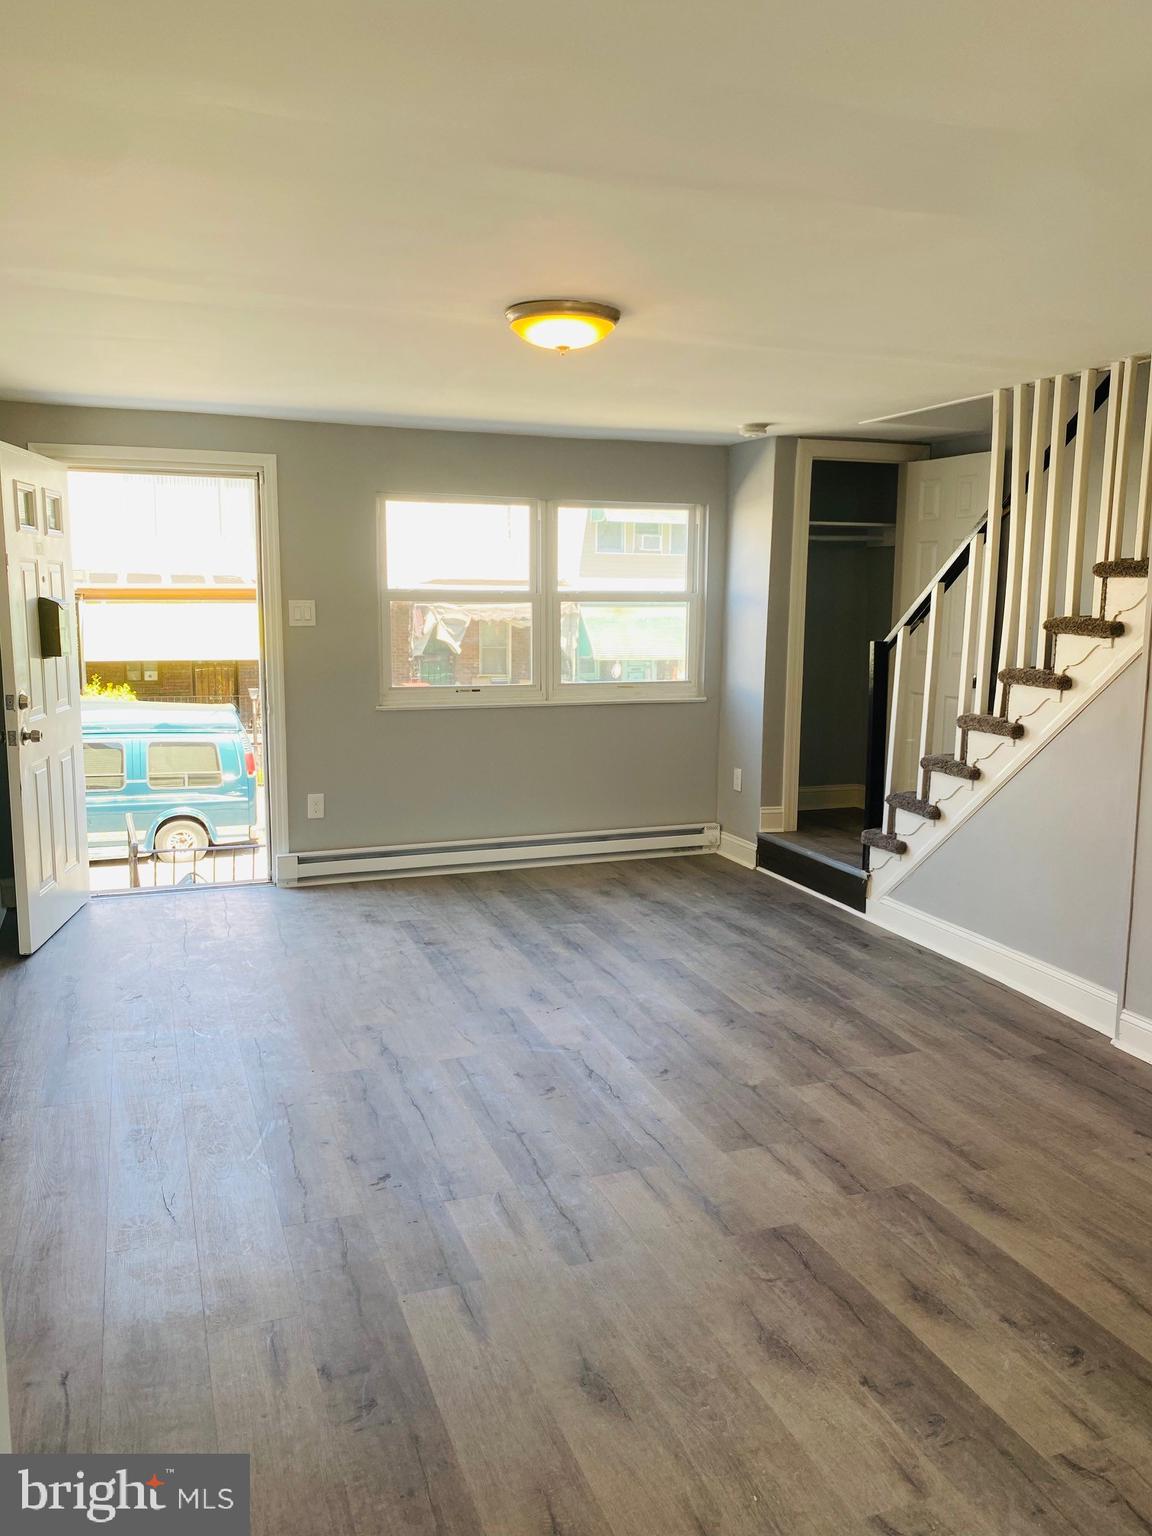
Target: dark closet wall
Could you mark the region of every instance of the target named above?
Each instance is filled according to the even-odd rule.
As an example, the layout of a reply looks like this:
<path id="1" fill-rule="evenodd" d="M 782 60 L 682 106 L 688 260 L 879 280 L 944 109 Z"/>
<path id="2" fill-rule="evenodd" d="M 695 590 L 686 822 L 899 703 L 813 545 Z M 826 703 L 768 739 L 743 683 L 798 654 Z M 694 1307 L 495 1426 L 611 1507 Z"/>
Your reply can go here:
<path id="1" fill-rule="evenodd" d="M 890 626 L 895 547 L 861 542 L 821 542 L 821 535 L 835 535 L 838 529 L 813 527 L 809 547 L 800 774 L 801 787 L 863 783 L 866 752 L 869 641 L 886 634 Z M 813 466 L 811 523 L 897 523 L 898 466 L 818 460 Z"/>

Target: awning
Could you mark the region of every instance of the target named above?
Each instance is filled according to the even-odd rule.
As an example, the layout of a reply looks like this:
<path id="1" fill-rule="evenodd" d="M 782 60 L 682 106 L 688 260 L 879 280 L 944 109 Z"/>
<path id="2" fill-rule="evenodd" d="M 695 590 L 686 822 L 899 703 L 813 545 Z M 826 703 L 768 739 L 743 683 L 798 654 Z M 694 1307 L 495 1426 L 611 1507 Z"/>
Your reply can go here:
<path id="1" fill-rule="evenodd" d="M 82 601 L 79 606 L 82 653 L 86 662 L 258 660 L 259 654 L 258 610 L 256 602 L 148 602 Z"/>
<path id="2" fill-rule="evenodd" d="M 686 653 L 687 610 L 685 604 L 665 605 L 650 604 L 625 606 L 583 604 L 580 611 L 579 655 L 600 660 L 652 660 L 683 661 Z"/>
<path id="3" fill-rule="evenodd" d="M 460 654 L 467 629 L 473 621 L 504 622 L 514 627 L 528 627 L 531 623 L 531 609 L 527 604 L 511 605 L 488 603 L 480 605 L 417 604 L 421 629 L 410 637 L 410 654 L 415 657 L 422 656 L 433 638 L 443 643 L 455 654 Z"/>

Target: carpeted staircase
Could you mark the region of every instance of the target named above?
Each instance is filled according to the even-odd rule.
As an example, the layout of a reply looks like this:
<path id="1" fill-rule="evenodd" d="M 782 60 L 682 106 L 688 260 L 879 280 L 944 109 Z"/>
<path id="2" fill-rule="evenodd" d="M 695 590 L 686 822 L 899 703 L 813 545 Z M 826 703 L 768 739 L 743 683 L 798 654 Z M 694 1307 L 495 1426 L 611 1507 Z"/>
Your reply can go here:
<path id="1" fill-rule="evenodd" d="M 1114 613 L 1109 617 L 1109 583 L 1117 581 L 1148 581 L 1149 559 L 1121 558 L 1096 562 L 1092 574 L 1101 584 L 1099 611 L 1096 615 L 1072 615 L 1045 619 L 1045 666 L 1036 667 L 1004 667 L 997 675 L 1002 686 L 999 713 L 964 712 L 957 717 L 960 747 L 957 754 L 927 754 L 920 759 L 921 779 L 919 790 L 895 790 L 885 797 L 887 811 L 885 827 L 865 830 L 860 839 L 867 848 L 899 857 L 908 853 L 908 844 L 897 828 L 898 811 L 932 823 L 941 820 L 941 804 L 932 798 L 932 776 L 974 782 L 983 778 L 979 764 L 970 761 L 972 736 L 983 736 L 1020 741 L 1028 732 L 1022 719 L 1012 717 L 1011 700 L 1013 688 L 1030 688 L 1061 695 L 1078 684 L 1070 672 L 1056 667 L 1056 647 L 1060 637 L 1076 637 L 1111 644 L 1126 635 L 1127 624 Z"/>

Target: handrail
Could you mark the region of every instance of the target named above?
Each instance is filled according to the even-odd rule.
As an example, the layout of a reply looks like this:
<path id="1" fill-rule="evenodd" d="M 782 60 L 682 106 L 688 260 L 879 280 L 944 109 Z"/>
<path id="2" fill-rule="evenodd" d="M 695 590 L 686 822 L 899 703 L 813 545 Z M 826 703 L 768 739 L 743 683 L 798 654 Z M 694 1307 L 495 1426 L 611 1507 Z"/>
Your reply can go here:
<path id="1" fill-rule="evenodd" d="M 987 528 L 987 514 L 985 514 L 971 533 L 954 552 L 948 563 L 937 572 L 884 639 L 876 643 L 890 645 L 894 643 L 900 631 L 906 627 L 914 629 L 927 615 L 931 605 L 932 595 L 942 582 L 947 590 L 968 565 L 972 543 Z"/>
<path id="2" fill-rule="evenodd" d="M 1055 571 L 1053 511 L 1063 483 L 1064 457 L 1055 420 L 1045 427 L 1044 389 L 1056 383 L 1055 404 L 1066 400 L 1065 384 L 1076 375 L 1061 375 L 1054 381 L 1038 380 L 1034 394 L 1030 463 L 1025 463 L 1022 405 L 1030 396 L 1026 385 L 1014 390 L 1013 448 L 1016 455 L 1007 496 L 1003 484 L 1007 390 L 995 393 L 991 480 L 999 482 L 1003 500 L 985 513 L 928 582 L 884 638 L 871 642 L 869 665 L 869 716 L 865 773 L 865 826 L 878 828 L 886 820 L 888 835 L 894 836 L 894 811 L 885 812 L 893 782 L 902 678 L 908 667 L 908 637 L 927 620 L 933 624 L 925 666 L 932 668 L 943 595 L 968 571 L 964 645 L 960 668 L 959 714 L 991 710 L 998 667 L 1017 664 L 1012 659 L 1019 650 L 1021 666 L 1032 621 L 1029 592 L 1040 538 L 1050 567 L 1040 583 L 1040 602 L 1050 604 Z M 1120 456 L 1127 441 L 1132 389 L 1131 364 L 1121 361 L 1099 380 L 1094 369 L 1080 369 L 1079 406 L 1064 423 L 1063 447 L 1076 443 L 1072 498 L 1084 500 L 1092 418 L 1111 398 L 1107 440 L 1111 455 Z M 931 751 L 934 676 L 926 679 L 921 708 L 919 762 Z M 1152 409 L 1146 426 L 1148 470 L 1139 493 L 1144 525 L 1152 522 Z M 1110 485 L 1106 463 L 1103 497 L 1111 499 L 1102 537 L 1119 551 L 1122 533 L 1112 525 L 1112 504 L 1124 494 Z M 1020 523 L 1008 545 L 1008 591 L 1005 599 L 997 575 L 1014 508 Z M 1055 477 L 1043 509 L 1031 492 L 1051 470 Z M 958 727 L 956 753 L 965 762 L 965 737 Z M 1073 582 L 1078 567 L 1072 559 L 1064 581 Z M 1022 579 L 1024 590 L 1013 595 L 1012 581 Z M 863 868 L 869 868 L 869 846 L 863 849 Z M 928 776 L 925 772 L 922 794 L 928 795 Z M 1082 408 L 1086 420 L 1080 437 Z M 1050 439 L 1040 452 L 1043 435 Z"/>

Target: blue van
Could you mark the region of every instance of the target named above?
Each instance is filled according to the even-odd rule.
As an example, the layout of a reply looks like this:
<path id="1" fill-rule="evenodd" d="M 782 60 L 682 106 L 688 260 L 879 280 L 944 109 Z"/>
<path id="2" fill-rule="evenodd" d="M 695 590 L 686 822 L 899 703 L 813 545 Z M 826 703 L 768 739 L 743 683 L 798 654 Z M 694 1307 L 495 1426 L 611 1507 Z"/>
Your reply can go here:
<path id="1" fill-rule="evenodd" d="M 87 699 L 81 705 L 89 854 L 92 859 L 125 858 L 128 851 L 127 815 L 133 819 L 141 851 L 178 852 L 256 840 L 257 790 L 253 749 L 234 705 L 173 704 Z"/>

